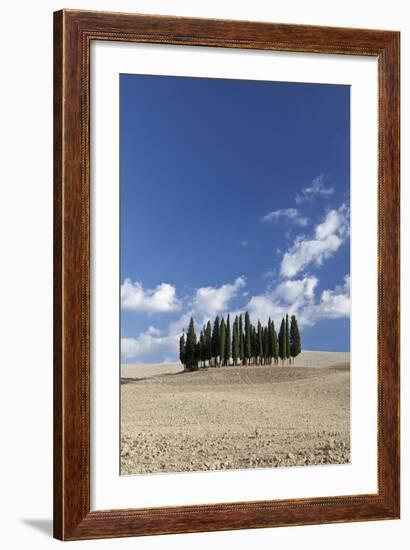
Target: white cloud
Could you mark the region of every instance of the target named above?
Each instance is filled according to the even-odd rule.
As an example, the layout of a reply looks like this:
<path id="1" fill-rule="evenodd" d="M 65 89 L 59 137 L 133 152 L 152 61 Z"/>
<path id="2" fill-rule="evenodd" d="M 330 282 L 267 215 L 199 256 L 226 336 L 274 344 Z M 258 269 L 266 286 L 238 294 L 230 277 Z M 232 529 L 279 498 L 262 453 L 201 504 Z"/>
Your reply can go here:
<path id="1" fill-rule="evenodd" d="M 266 324 L 269 317 L 277 323 L 286 313 L 292 314 L 291 308 L 287 308 L 274 300 L 271 294 L 253 296 L 246 306 L 243 311 L 248 311 L 251 317 L 251 321 L 255 324 L 259 321 L 264 324 Z"/>
<path id="2" fill-rule="evenodd" d="M 282 260 L 281 267 L 281 274 L 286 277 L 292 277 L 298 274 L 304 267 L 313 262 L 319 265 L 327 258 L 337 251 L 343 242 L 341 238 L 336 235 L 332 235 L 323 240 L 309 240 L 297 239 L 290 251 L 286 252 Z"/>
<path id="3" fill-rule="evenodd" d="M 310 325 L 314 324 L 317 319 L 325 319 L 348 318 L 350 315 L 350 276 L 346 275 L 343 285 L 335 287 L 333 290 L 324 290 L 321 295 L 320 301 L 316 304 L 313 304 L 305 309 L 302 313 L 303 316 L 302 321 L 306 324 Z"/>
<path id="4" fill-rule="evenodd" d="M 181 315 L 177 320 L 173 321 L 169 324 L 168 330 L 168 334 L 175 336 L 180 336 L 183 330 L 187 330 L 189 324 L 190 318 L 195 316 L 195 312 L 193 310 L 189 310 Z"/>
<path id="5" fill-rule="evenodd" d="M 139 345 L 137 339 L 132 338 L 121 337 L 121 361 L 124 362 L 136 357 L 139 351 Z"/>
<path id="6" fill-rule="evenodd" d="M 195 311 L 199 314 L 205 316 L 214 316 L 221 312 L 226 311 L 228 308 L 230 300 L 237 295 L 238 291 L 246 285 L 246 278 L 242 276 L 236 279 L 233 284 L 225 284 L 219 287 L 210 287 L 212 286 L 197 288 L 192 304 Z"/>
<path id="7" fill-rule="evenodd" d="M 323 261 L 333 255 L 340 247 L 349 235 L 349 210 L 344 204 L 337 210 L 330 210 L 327 214 L 323 222 L 316 227 L 314 237 L 309 240 L 302 236 L 297 237 L 292 246 L 284 255 L 282 259 L 280 271 L 282 276 L 287 277 L 293 277 L 298 274 L 301 270 L 311 263 L 321 265 Z"/>
<path id="8" fill-rule="evenodd" d="M 325 176 L 321 175 L 312 180 L 311 184 L 310 184 L 303 188 L 300 193 L 296 195 L 296 203 L 301 204 L 302 202 L 312 200 L 316 196 L 328 197 L 334 193 L 334 187 L 326 187 L 323 182 Z"/>
<path id="9" fill-rule="evenodd" d="M 287 209 L 280 209 L 273 211 L 269 212 L 269 213 L 262 217 L 262 221 L 268 222 L 272 221 L 276 221 L 281 218 L 284 218 L 290 220 L 294 223 L 301 226 L 306 226 L 308 223 L 308 219 L 300 215 L 297 209 L 293 208 L 289 208 Z"/>
<path id="10" fill-rule="evenodd" d="M 144 289 L 141 283 L 137 281 L 135 283 L 128 278 L 126 278 L 121 286 L 121 305 L 122 309 L 127 310 L 146 312 L 150 313 L 159 312 L 170 312 L 180 309 L 181 303 L 177 297 L 175 287 L 167 283 L 163 283 L 159 285 L 154 289 Z"/>
<path id="11" fill-rule="evenodd" d="M 272 290 L 262 295 L 252 297 L 245 309 L 248 309 L 253 322 L 261 321 L 265 324 L 270 316 L 273 320 L 278 321 L 287 313 L 290 315 L 295 314 L 299 314 L 303 308 L 314 303 L 315 293 L 315 289 L 318 283 L 318 278 L 311 276 L 307 276 L 301 279 L 291 280 L 285 281 L 279 284 Z"/>
<path id="12" fill-rule="evenodd" d="M 160 330 L 155 327 L 151 326 L 149 326 L 147 330 L 147 334 L 154 337 L 159 337 L 161 333 Z"/>
<path id="13" fill-rule="evenodd" d="M 315 289 L 318 283 L 318 279 L 312 276 L 297 280 L 290 280 L 280 283 L 273 292 L 273 296 L 275 299 L 279 299 L 288 304 L 299 304 L 301 301 L 312 300 L 314 296 Z"/>
<path id="14" fill-rule="evenodd" d="M 315 232 L 316 239 L 320 240 L 324 240 L 336 233 L 345 235 L 348 228 L 347 224 L 349 220 L 346 218 L 347 210 L 345 206 L 343 206 L 338 210 L 332 210 L 328 212 L 323 222 L 316 227 Z"/>
<path id="15" fill-rule="evenodd" d="M 301 279 L 282 282 L 271 292 L 252 297 L 244 309 L 249 311 L 253 323 L 259 320 L 265 324 L 270 316 L 278 324 L 283 316 L 295 314 L 301 327 L 314 325 L 318 320 L 327 319 L 348 318 L 350 314 L 350 278 L 347 274 L 343 285 L 330 289 L 325 290 L 321 293 L 320 298 L 316 301 L 315 291 L 319 280 L 315 277 L 305 277 Z"/>
<path id="16" fill-rule="evenodd" d="M 127 362 L 131 360 L 138 360 L 140 361 L 145 359 L 150 360 L 151 354 L 164 354 L 176 361 L 178 352 L 178 345 L 179 335 L 175 334 L 167 334 L 162 336 L 160 332 L 152 327 L 150 327 L 147 331 L 142 333 L 135 338 L 121 338 L 121 362 Z"/>

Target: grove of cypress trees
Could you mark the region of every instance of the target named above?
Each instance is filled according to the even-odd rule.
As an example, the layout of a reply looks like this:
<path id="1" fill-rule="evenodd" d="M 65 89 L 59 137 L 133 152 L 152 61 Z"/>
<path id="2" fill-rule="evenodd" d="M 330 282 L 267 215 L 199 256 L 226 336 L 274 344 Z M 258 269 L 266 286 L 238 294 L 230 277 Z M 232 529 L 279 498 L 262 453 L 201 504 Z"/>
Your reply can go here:
<path id="1" fill-rule="evenodd" d="M 294 358 L 301 353 L 301 339 L 297 321 L 295 315 L 292 315 L 291 319 L 290 330 L 290 356 Z"/>
<path id="2" fill-rule="evenodd" d="M 289 323 L 288 313 L 283 317 L 280 325 L 279 336 L 276 332 L 274 323 L 270 317 L 264 327 L 258 319 L 256 327 L 251 323 L 249 313 L 245 312 L 243 328 L 243 315 L 236 316 L 231 328 L 230 316 L 228 313 L 227 319 L 216 317 L 212 329 L 211 320 L 204 324 L 198 339 L 195 332 L 194 320 L 191 316 L 187 333 L 183 332 L 179 339 L 179 359 L 187 370 L 196 370 L 198 366 L 205 367 L 208 361 L 208 366 L 236 365 L 240 362 L 244 365 L 259 365 L 278 364 L 278 356 L 282 360 L 282 365 L 287 361 L 291 364 L 293 359 L 301 353 L 301 338 L 296 317 L 292 315 Z"/>

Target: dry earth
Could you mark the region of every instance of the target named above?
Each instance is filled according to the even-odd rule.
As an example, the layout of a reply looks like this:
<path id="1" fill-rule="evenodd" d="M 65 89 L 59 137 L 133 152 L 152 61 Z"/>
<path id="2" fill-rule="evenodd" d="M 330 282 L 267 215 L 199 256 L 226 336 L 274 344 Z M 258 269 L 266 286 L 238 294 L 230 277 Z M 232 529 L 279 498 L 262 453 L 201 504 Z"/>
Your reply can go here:
<path id="1" fill-rule="evenodd" d="M 138 365 L 123 365 L 121 371 L 121 474 L 172 472 L 345 463 L 350 461 L 350 358 L 348 353 L 318 352 L 305 351 L 298 357 L 295 366 L 230 367 L 206 369 L 195 372 L 182 372 L 180 364 Z"/>

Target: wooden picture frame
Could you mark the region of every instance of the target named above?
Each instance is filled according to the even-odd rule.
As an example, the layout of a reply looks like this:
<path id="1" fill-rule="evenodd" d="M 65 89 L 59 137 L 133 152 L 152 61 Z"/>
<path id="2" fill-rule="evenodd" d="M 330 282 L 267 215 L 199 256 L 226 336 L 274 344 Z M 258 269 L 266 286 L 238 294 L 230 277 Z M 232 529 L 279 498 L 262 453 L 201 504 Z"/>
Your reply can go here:
<path id="1" fill-rule="evenodd" d="M 399 398 L 400 331 L 399 322 L 399 227 L 399 32 L 168 17 L 144 15 L 64 10 L 54 13 L 54 537 L 63 540 L 70 540 L 143 535 L 361 521 L 398 518 L 400 507 Z M 377 57 L 378 67 L 379 154 L 378 162 L 378 493 L 301 499 L 138 509 L 90 510 L 90 171 L 89 120 L 90 45 L 95 40 L 158 43 L 166 44 L 366 56 Z"/>

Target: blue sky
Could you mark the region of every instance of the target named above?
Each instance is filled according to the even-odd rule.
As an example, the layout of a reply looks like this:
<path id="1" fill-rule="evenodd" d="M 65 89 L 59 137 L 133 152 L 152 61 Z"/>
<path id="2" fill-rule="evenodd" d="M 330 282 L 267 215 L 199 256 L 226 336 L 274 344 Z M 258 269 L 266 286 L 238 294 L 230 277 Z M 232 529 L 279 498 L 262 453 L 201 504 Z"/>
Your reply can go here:
<path id="1" fill-rule="evenodd" d="M 295 313 L 300 321 L 303 349 L 348 351 L 350 336 L 350 240 L 349 236 L 350 152 L 350 86 L 132 75 L 120 75 L 121 278 L 121 345 L 123 361 L 157 362 L 176 358 L 179 335 L 192 314 L 198 324 L 214 316 L 248 310 L 255 321 L 259 318 L 263 323 L 270 315 L 278 325 L 284 312 Z"/>

